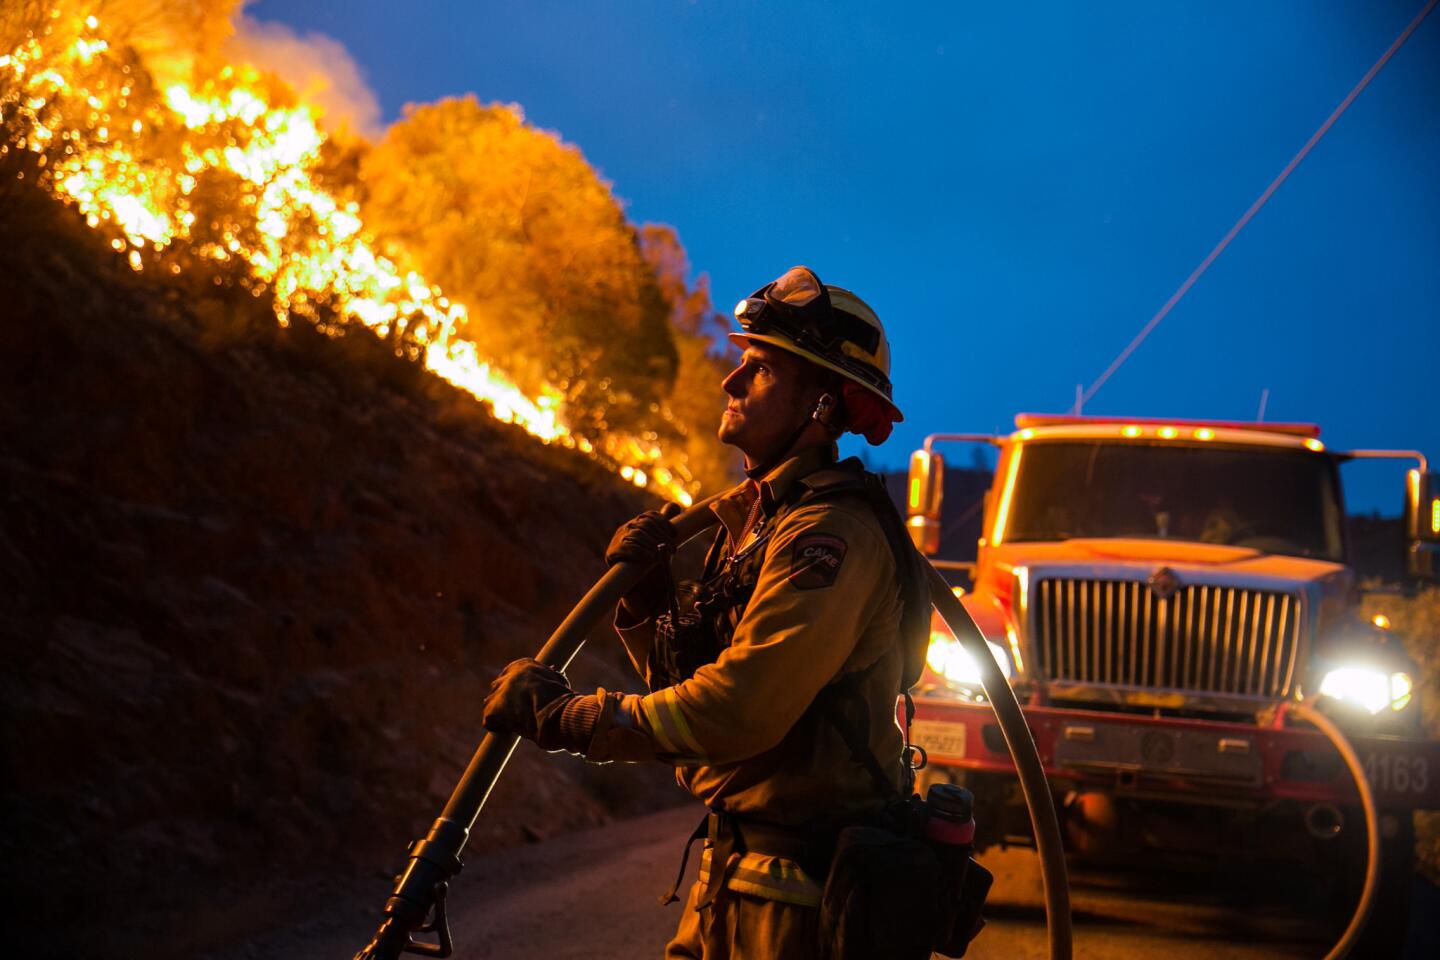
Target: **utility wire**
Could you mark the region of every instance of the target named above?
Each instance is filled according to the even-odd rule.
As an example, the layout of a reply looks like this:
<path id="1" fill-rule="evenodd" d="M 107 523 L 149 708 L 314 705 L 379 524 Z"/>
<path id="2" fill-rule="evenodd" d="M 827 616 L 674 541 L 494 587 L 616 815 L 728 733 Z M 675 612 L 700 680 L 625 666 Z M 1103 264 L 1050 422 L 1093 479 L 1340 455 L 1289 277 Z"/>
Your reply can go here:
<path id="1" fill-rule="evenodd" d="M 1142 343 L 1261 208 L 1390 59 L 1403 45 L 1440 0 L 1430 0 L 1286 166 L 1208 255 L 1106 369 L 1077 399 L 1071 413 L 1078 414 L 1082 408 Z"/>

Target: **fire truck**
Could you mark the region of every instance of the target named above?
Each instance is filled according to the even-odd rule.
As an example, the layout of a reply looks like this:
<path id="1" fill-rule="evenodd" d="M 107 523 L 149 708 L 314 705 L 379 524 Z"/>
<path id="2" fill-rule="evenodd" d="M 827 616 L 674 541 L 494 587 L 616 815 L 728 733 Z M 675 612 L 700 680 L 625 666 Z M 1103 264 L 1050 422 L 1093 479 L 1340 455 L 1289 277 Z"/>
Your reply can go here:
<path id="1" fill-rule="evenodd" d="M 1345 731 L 1363 762 L 1380 814 L 1381 882 L 1367 932 L 1367 956 L 1393 951 L 1404 937 L 1413 865 L 1413 809 L 1440 809 L 1440 742 L 1423 738 L 1418 669 L 1383 616 L 1366 619 L 1358 612 L 1362 589 L 1351 561 L 1338 467 L 1362 457 L 1413 461 L 1404 476 L 1405 583 L 1412 587 L 1435 581 L 1440 540 L 1440 484 L 1420 451 L 1326 449 L 1316 425 L 1020 415 L 1010 435 L 935 434 L 911 458 L 906 500 L 909 530 L 919 549 L 933 558 L 940 548 L 944 483 L 940 444 L 977 441 L 999 448 L 993 483 L 986 496 L 975 564 L 936 562 L 972 575 L 969 589 L 955 588 L 1020 700 L 1056 797 L 1069 855 L 1110 862 L 1258 857 L 1307 865 L 1307 875 L 1333 876 L 1337 907 L 1353 896 L 1366 862 L 1365 827 L 1353 778 L 1329 739 L 1293 714 L 1301 702 L 1316 706 Z M 976 796 L 977 845 L 1033 843 L 1012 764 L 980 683 L 980 670 L 937 616 L 933 625 L 925 673 L 916 689 L 912 738 L 929 757 L 921 778 L 962 783 Z"/>

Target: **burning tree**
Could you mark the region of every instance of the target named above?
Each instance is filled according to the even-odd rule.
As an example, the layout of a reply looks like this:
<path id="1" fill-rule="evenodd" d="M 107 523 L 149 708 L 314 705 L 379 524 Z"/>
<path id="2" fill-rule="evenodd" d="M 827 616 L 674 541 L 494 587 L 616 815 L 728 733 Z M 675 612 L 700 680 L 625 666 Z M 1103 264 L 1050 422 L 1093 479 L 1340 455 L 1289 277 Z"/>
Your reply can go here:
<path id="1" fill-rule="evenodd" d="M 648 223 L 640 229 L 641 250 L 658 280 L 662 299 L 669 305 L 678 363 L 670 403 L 674 420 L 691 428 L 685 440 L 688 466 L 706 489 L 725 485 L 739 470 L 738 452 L 714 442 L 713 420 L 724 399 L 719 383 L 738 364 L 738 351 L 724 338 L 729 326 L 727 319 L 713 308 L 707 278 L 703 274 L 695 284 L 689 283 L 690 266 L 687 255 L 673 227 Z"/>
<path id="2" fill-rule="evenodd" d="M 519 106 L 483 105 L 468 97 L 412 108 L 362 160 L 366 220 L 410 252 L 426 273 L 465 303 L 482 305 L 470 314 L 464 334 L 491 355 L 519 359 L 509 372 L 530 390 L 552 385 L 563 391 L 572 423 L 598 435 L 609 429 L 645 430 L 654 407 L 671 391 L 678 360 L 668 324 L 669 306 L 661 297 L 653 270 L 642 257 L 635 232 L 611 193 L 577 149 L 525 124 Z"/>

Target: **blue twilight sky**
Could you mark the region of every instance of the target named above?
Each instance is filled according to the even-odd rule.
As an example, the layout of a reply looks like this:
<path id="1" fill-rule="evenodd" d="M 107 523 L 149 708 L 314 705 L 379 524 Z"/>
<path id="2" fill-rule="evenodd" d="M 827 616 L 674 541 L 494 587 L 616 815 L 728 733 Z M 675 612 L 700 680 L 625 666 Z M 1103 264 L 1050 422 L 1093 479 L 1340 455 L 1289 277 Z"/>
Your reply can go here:
<path id="1" fill-rule="evenodd" d="M 888 325 L 897 398 L 908 418 L 871 460 L 899 466 L 929 431 L 1008 430 L 1016 411 L 1066 411 L 1079 384 L 1093 381 L 1240 216 L 1423 6 L 1423 0 L 1155 3 L 773 3 L 666 0 L 517 0 L 495 4 L 448 0 L 264 0 L 246 7 L 249 16 L 335 37 L 352 53 L 390 122 L 405 104 L 465 93 L 522 105 L 528 119 L 578 145 L 626 204 L 632 220 L 674 224 L 697 272 L 708 273 L 721 310 L 797 261 L 868 299 Z M 1268 387 L 1267 419 L 1317 420 L 1331 446 L 1419 447 L 1440 459 L 1440 427 L 1432 379 L 1440 352 L 1440 11 L 1427 20 L 1169 317 L 1086 407 L 1086 413 L 1252 419 Z M 1352 510 L 1399 510 L 1400 465 L 1352 464 L 1346 473 Z"/>

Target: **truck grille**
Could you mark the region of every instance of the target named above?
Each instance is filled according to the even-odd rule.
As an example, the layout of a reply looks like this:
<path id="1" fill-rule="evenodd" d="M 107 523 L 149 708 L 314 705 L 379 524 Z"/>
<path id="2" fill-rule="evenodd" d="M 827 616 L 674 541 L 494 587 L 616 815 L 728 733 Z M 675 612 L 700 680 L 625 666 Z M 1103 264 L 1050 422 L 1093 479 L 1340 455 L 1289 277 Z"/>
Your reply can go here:
<path id="1" fill-rule="evenodd" d="M 1280 698 L 1289 694 L 1301 637 L 1298 597 L 1287 593 L 1233 587 L 1184 585 L 1163 601 L 1144 581 L 1049 578 L 1037 581 L 1032 602 L 1031 622 L 1044 676 L 1058 680 Z"/>

